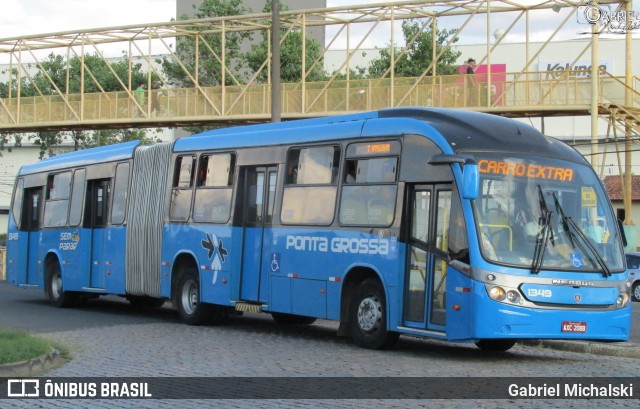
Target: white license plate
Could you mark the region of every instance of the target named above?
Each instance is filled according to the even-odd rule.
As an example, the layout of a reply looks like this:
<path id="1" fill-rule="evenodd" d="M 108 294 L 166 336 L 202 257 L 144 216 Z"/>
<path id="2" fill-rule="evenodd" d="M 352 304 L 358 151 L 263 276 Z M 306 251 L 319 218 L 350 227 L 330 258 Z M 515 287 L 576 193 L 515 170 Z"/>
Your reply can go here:
<path id="1" fill-rule="evenodd" d="M 562 324 L 562 332 L 584 333 L 586 333 L 587 329 L 587 323 L 585 322 L 581 322 L 563 321 Z"/>

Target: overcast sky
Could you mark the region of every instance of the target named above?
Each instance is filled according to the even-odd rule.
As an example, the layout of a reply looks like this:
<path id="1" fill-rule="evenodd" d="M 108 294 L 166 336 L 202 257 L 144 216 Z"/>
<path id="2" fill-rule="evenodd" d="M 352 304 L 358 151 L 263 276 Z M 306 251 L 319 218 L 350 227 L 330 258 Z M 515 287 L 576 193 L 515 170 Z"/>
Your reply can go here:
<path id="1" fill-rule="evenodd" d="M 1 9 L 0 18 L 0 38 L 12 37 L 91 28 L 167 21 L 175 17 L 175 0 L 0 0 Z M 534 39 L 547 38 L 558 25 L 561 16 L 549 10 L 544 13 L 535 13 L 530 24 Z M 462 42 L 482 42 L 485 38 L 486 17 L 478 15 L 463 32 L 466 37 Z M 514 17 L 496 14 L 492 15 L 492 32 L 496 29 L 506 29 Z M 326 0 L 329 7 L 355 4 L 378 3 L 383 0 Z M 562 36 L 568 38 L 575 37 L 575 33 L 584 27 L 573 22 Z M 381 38 L 370 45 L 385 46 L 389 41 L 389 34 L 380 32 Z M 455 21 L 450 19 L 441 26 L 461 24 L 463 20 Z M 517 41 L 525 37 L 514 32 L 510 41 Z M 634 0 L 634 11 L 640 12 L 640 0 Z M 520 2 L 539 2 L 542 0 L 520 0 Z M 384 0 L 388 3 L 395 0 Z"/>

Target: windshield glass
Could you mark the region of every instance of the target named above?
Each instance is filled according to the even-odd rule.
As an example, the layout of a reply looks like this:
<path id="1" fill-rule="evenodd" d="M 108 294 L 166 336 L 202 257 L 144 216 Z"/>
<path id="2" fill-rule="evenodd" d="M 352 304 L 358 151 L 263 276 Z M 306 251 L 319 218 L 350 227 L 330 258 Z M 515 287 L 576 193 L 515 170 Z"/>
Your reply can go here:
<path id="1" fill-rule="evenodd" d="M 591 271 L 607 274 L 611 271 L 620 271 L 623 267 L 623 253 L 608 199 L 592 169 L 575 163 L 545 158 L 533 158 L 514 155 L 504 155 L 478 154 L 481 192 L 474 204 L 475 217 L 484 258 L 490 261 L 530 269 L 536 274 L 540 269 Z"/>

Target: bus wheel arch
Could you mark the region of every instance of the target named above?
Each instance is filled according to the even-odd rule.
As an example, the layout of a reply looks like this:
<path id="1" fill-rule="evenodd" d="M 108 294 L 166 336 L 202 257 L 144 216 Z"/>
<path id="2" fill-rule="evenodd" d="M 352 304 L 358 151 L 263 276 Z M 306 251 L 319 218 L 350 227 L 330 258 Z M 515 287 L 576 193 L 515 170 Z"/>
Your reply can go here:
<path id="1" fill-rule="evenodd" d="M 201 280 L 197 264 L 193 256 L 186 254 L 180 254 L 174 263 L 171 281 L 171 286 L 172 292 L 171 297 L 173 304 L 178 310 L 181 320 L 188 325 L 200 325 L 205 323 L 212 318 L 212 306 L 208 304 L 201 302 Z"/>
<path id="2" fill-rule="evenodd" d="M 62 272 L 58 258 L 55 254 L 51 253 L 45 257 L 44 285 L 45 287 L 45 294 L 53 306 L 60 308 L 67 308 L 75 305 L 77 300 L 77 294 L 69 291 L 64 291 L 64 286 Z"/>
<path id="3" fill-rule="evenodd" d="M 381 280 L 376 272 L 369 268 L 358 267 L 351 270 L 346 277 L 342 288 L 341 301 L 341 312 L 340 327 L 338 331 L 339 336 L 351 336 L 355 344 L 362 347 L 373 349 L 389 349 L 398 341 L 399 334 L 388 330 L 388 309 L 387 297 Z"/>

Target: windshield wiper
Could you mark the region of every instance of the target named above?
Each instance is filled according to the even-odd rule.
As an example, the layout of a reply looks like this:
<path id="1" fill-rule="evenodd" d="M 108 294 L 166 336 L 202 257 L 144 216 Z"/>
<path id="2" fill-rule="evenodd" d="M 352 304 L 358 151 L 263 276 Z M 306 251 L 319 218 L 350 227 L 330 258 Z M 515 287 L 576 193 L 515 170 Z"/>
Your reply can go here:
<path id="1" fill-rule="evenodd" d="M 532 272 L 537 275 L 541 269 L 546 248 L 550 238 L 552 243 L 555 247 L 555 241 L 552 232 L 550 232 L 551 228 L 551 217 L 552 213 L 547 207 L 541 187 L 537 185 L 539 196 L 539 202 L 542 216 L 540 217 L 542 226 L 537 238 L 534 253 L 532 265 Z"/>
<path id="2" fill-rule="evenodd" d="M 579 227 L 571 217 L 565 215 L 562 207 L 559 202 L 559 201 L 554 191 L 553 195 L 556 208 L 561 216 L 564 230 L 566 231 L 572 246 L 575 250 L 574 236 L 579 237 L 593 255 L 597 263 L 601 266 L 604 276 L 608 277 L 612 275 L 604 259 L 597 248 L 592 244 L 586 235 Z"/>
<path id="3" fill-rule="evenodd" d="M 555 192 L 552 193 L 556 209 L 560 216 L 562 221 L 563 229 L 566 232 L 572 247 L 574 250 L 576 246 L 574 242 L 574 234 L 571 230 L 569 226 L 568 220 L 559 201 Z"/>

